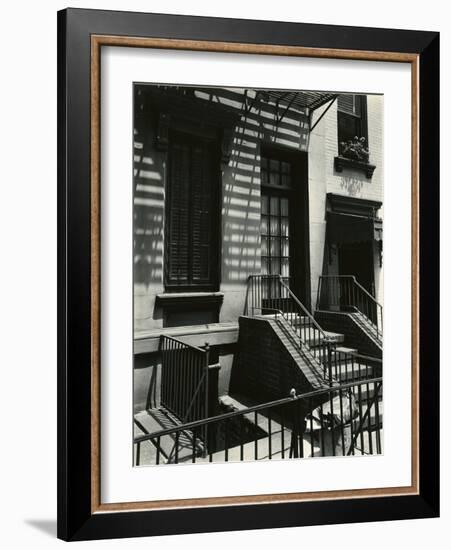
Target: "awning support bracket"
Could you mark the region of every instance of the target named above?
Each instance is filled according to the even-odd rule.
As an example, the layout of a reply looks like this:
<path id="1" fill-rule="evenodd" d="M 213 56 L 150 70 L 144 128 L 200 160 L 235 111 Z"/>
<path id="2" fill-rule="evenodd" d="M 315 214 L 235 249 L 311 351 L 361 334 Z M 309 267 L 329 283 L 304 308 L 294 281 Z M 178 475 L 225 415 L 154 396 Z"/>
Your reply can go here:
<path id="1" fill-rule="evenodd" d="M 337 98 L 339 96 L 334 96 L 332 100 L 330 102 L 327 107 L 319 117 L 313 126 L 311 127 L 310 132 L 311 133 L 322 119 L 331 107 Z"/>

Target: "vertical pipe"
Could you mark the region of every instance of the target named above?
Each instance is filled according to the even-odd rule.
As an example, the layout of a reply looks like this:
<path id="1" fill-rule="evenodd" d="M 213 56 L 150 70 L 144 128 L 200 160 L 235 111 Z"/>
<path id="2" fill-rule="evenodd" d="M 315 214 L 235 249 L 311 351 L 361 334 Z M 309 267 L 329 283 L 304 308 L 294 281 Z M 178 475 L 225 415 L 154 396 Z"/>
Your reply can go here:
<path id="1" fill-rule="evenodd" d="M 313 417 L 312 413 L 313 407 L 313 402 L 311 397 L 309 400 L 309 405 L 308 410 L 311 411 L 310 414 L 310 420 L 309 418 L 310 424 L 310 439 L 311 457 L 314 457 L 314 443 L 313 422 Z"/>
<path id="2" fill-rule="evenodd" d="M 205 380 L 204 384 L 205 398 L 205 404 L 204 417 L 208 419 L 209 413 L 208 407 L 209 395 L 209 361 L 210 347 L 208 342 L 206 342 L 205 347 Z M 207 449 L 208 431 L 208 424 L 205 424 L 204 433 L 204 448 Z"/>
<path id="3" fill-rule="evenodd" d="M 179 452 L 179 440 L 180 432 L 178 431 L 176 431 L 175 436 L 175 464 L 178 464 Z"/>
<path id="4" fill-rule="evenodd" d="M 271 416 L 271 412 L 272 411 L 268 410 L 268 438 L 269 456 L 269 460 L 273 459 L 272 458 L 272 435 Z"/>
<path id="5" fill-rule="evenodd" d="M 331 425 L 330 429 L 331 433 L 332 449 L 332 455 L 335 456 L 335 430 L 333 404 L 333 394 L 331 391 L 329 394 L 329 398 L 331 413 L 330 415 L 331 419 Z"/>
<path id="6" fill-rule="evenodd" d="M 195 463 L 196 459 L 196 432 L 197 428 L 194 428 L 192 431 L 192 463 Z"/>
<path id="7" fill-rule="evenodd" d="M 229 420 L 228 417 L 225 421 L 225 450 L 225 462 L 228 462 L 229 454 Z"/>
<path id="8" fill-rule="evenodd" d="M 354 446 L 355 448 L 354 441 L 354 415 L 352 409 L 351 410 L 350 433 L 350 435 L 351 445 L 348 453 L 348 455 L 350 451 L 353 455 L 355 455 L 355 451 Z M 348 400 L 349 398 L 350 405 L 352 408 L 352 401 L 353 393 L 351 388 L 348 389 L 349 395 Z"/>
<path id="9" fill-rule="evenodd" d="M 157 447 L 156 462 L 157 466 L 160 462 L 160 449 L 161 437 L 160 435 L 157 439 Z"/>
<path id="10" fill-rule="evenodd" d="M 372 404 L 370 398 L 370 390 L 368 382 L 366 385 L 366 391 L 367 395 L 366 396 L 367 418 L 367 428 L 369 440 L 369 454 L 373 454 L 372 430 L 371 421 L 371 414 Z M 375 392 L 375 385 L 373 382 L 373 391 Z M 375 393 L 373 394 L 376 395 Z"/>
<path id="11" fill-rule="evenodd" d="M 141 442 L 138 442 L 136 446 L 136 466 L 139 466 L 140 464 L 140 458 Z"/>
<path id="12" fill-rule="evenodd" d="M 381 384 L 380 382 L 377 388 L 377 397 L 375 401 L 375 411 L 376 433 L 376 441 L 377 453 L 380 454 L 381 452 L 381 448 L 380 427 L 379 402 L 379 392 L 381 388 Z"/>
<path id="13" fill-rule="evenodd" d="M 363 425 L 362 418 L 363 420 L 362 403 L 362 402 L 361 381 L 360 383 L 359 381 L 357 388 L 358 386 L 358 398 L 359 406 L 358 404 L 359 412 L 359 423 L 360 439 L 361 451 L 362 455 L 365 454 L 364 442 L 363 431 Z"/>
<path id="14" fill-rule="evenodd" d="M 342 389 L 339 390 L 340 413 L 340 420 L 341 434 L 341 438 L 342 454 L 344 457 L 345 453 L 345 447 L 344 428 L 345 424 L 344 421 L 343 402 Z M 349 407 L 351 411 L 351 403 L 349 403 Z"/>
<path id="15" fill-rule="evenodd" d="M 283 410 L 281 417 L 281 456 L 283 460 L 285 457 L 285 435 L 284 430 L 285 432 L 284 417 L 284 412 Z"/>
<path id="16" fill-rule="evenodd" d="M 257 460 L 258 460 L 258 447 L 257 430 L 256 430 L 254 442 L 254 459 Z M 254 413 L 254 423 L 257 428 L 258 425 L 257 421 L 258 417 L 258 414 L 256 410 Z"/>

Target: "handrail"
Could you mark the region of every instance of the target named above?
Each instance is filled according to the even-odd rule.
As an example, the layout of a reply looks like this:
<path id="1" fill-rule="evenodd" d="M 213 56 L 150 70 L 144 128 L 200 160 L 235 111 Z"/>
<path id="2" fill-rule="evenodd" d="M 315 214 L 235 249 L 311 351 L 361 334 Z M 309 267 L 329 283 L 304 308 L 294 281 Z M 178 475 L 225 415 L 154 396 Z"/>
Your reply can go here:
<path id="1" fill-rule="evenodd" d="M 377 339 L 381 339 L 383 330 L 383 306 L 359 283 L 354 275 L 321 275 L 319 279 L 317 295 L 317 302 L 316 306 L 317 310 L 344 311 L 349 311 L 350 307 L 362 314 L 371 322 L 374 327 Z"/>
<path id="2" fill-rule="evenodd" d="M 330 338 L 314 318 L 312 314 L 308 310 L 291 290 L 288 285 L 284 282 L 281 276 L 279 275 L 279 279 L 281 284 L 287 291 L 293 301 L 299 306 L 315 327 L 322 335 L 327 342 Z"/>
<path id="3" fill-rule="evenodd" d="M 352 278 L 354 282 L 371 300 L 376 304 L 382 308 L 383 308 L 382 304 L 379 303 L 367 290 L 359 283 L 354 275 L 337 275 L 336 278 L 342 278 L 347 277 Z M 330 276 L 320 276 L 326 278 Z"/>
<path id="4" fill-rule="evenodd" d="M 151 433 L 138 436 L 134 438 L 134 443 L 138 443 L 182 431 L 191 431 L 202 426 L 208 425 L 216 422 L 248 414 L 298 401 L 312 398 L 327 393 L 333 393 L 337 391 L 341 391 L 361 385 L 367 385 L 382 382 L 382 377 L 376 377 L 358 381 L 347 382 L 334 387 L 323 389 L 325 388 L 315 390 L 302 394 L 252 406 L 245 409 L 234 411 L 211 417 L 168 428 Z"/>
<path id="5" fill-rule="evenodd" d="M 264 311 L 279 311 L 290 326 L 296 339 L 295 343 L 301 353 L 308 351 L 309 355 L 306 359 L 317 367 L 321 365 L 324 369 L 324 376 L 331 383 L 330 375 L 331 369 L 331 352 L 335 342 L 321 327 L 310 312 L 295 295 L 289 287 L 285 279 L 280 275 L 249 275 L 248 280 L 248 290 L 245 311 L 249 316 L 264 315 Z"/>

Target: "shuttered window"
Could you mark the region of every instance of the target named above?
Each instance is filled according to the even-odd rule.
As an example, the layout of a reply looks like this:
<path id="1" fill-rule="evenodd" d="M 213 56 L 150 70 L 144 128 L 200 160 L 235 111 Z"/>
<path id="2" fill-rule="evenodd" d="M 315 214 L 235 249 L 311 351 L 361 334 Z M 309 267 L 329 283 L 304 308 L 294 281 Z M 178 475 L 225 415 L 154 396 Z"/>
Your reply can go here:
<path id="1" fill-rule="evenodd" d="M 173 291 L 190 289 L 207 290 L 217 290 L 217 255 L 218 245 L 217 240 L 219 215 L 218 202 L 218 180 L 217 157 L 214 145 L 211 141 L 179 133 L 172 133 L 169 145 L 169 164 L 166 212 L 166 253 L 165 257 L 166 287 Z"/>
<path id="2" fill-rule="evenodd" d="M 364 137 L 366 142 L 366 146 L 368 146 L 367 113 L 367 109 L 366 96 L 362 95 L 339 95 L 337 101 L 337 112 L 339 153 L 342 154 L 342 143 L 352 140 L 356 137 L 359 138 Z"/>

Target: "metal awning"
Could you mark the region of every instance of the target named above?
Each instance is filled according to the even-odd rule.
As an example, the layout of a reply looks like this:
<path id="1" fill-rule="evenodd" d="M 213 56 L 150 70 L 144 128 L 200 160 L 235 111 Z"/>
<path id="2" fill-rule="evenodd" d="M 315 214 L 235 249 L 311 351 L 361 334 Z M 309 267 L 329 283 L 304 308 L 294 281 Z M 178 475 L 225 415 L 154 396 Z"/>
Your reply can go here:
<path id="1" fill-rule="evenodd" d="M 329 242 L 340 244 L 377 241 L 382 241 L 382 220 L 379 218 L 366 217 L 339 213 L 328 212 L 327 217 L 327 233 Z"/>
<path id="2" fill-rule="evenodd" d="M 263 98 L 267 97 L 271 101 L 280 106 L 291 107 L 303 110 L 307 109 L 311 112 L 337 97 L 337 94 L 325 92 L 295 91 L 260 91 L 260 93 Z"/>

